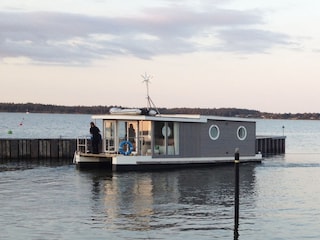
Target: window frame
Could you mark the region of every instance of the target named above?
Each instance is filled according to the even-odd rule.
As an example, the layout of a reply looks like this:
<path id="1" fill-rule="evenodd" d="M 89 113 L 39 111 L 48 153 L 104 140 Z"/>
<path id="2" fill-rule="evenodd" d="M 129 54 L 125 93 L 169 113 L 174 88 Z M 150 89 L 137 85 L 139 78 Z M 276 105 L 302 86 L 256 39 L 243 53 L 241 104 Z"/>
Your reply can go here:
<path id="1" fill-rule="evenodd" d="M 219 139 L 220 135 L 220 130 L 219 126 L 215 125 L 217 124 L 213 124 L 209 127 L 208 134 L 209 132 L 209 136 L 211 140 L 215 140 Z M 216 136 L 212 136 L 212 132 L 211 132 L 214 127 L 217 131 L 217 132 Z"/>
<path id="2" fill-rule="evenodd" d="M 237 129 L 237 138 L 242 141 L 246 139 L 247 137 L 247 130 L 245 126 L 239 126 Z M 240 136 L 241 131 L 243 131 L 244 136 L 243 134 L 243 136 Z"/>

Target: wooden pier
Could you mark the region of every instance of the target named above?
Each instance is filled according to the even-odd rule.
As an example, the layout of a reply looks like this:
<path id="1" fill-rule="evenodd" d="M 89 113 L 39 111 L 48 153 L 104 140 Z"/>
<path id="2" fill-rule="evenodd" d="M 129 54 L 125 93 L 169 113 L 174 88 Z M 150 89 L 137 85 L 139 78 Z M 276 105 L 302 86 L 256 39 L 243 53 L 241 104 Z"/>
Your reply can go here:
<path id="1" fill-rule="evenodd" d="M 76 139 L 64 139 L 61 138 L 57 139 L 0 139 L 0 159 L 61 159 L 72 158 L 76 149 Z"/>
<path id="2" fill-rule="evenodd" d="M 21 159 L 68 159 L 72 160 L 77 146 L 77 139 L 67 139 L 59 138 L 57 139 L 0 139 L 0 160 Z M 261 152 L 263 156 L 281 154 L 285 153 L 285 136 L 257 136 L 256 141 L 256 153 Z"/>
<path id="3" fill-rule="evenodd" d="M 284 136 L 257 136 L 256 139 L 256 152 L 261 152 L 263 156 L 268 156 L 273 155 L 284 154 L 285 152 L 285 141 L 286 137 Z"/>

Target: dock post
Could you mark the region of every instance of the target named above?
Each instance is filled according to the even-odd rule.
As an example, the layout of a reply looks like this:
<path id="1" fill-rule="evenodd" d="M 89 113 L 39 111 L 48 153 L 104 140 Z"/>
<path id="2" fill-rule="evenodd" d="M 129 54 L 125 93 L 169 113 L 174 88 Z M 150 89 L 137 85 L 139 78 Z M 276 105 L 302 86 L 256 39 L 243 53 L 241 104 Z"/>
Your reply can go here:
<path id="1" fill-rule="evenodd" d="M 235 171 L 235 188 L 234 199 L 235 203 L 234 212 L 234 239 L 238 239 L 239 233 L 238 234 L 239 218 L 239 171 L 240 157 L 239 148 L 236 148 L 235 151 L 235 157 L 234 161 Z"/>

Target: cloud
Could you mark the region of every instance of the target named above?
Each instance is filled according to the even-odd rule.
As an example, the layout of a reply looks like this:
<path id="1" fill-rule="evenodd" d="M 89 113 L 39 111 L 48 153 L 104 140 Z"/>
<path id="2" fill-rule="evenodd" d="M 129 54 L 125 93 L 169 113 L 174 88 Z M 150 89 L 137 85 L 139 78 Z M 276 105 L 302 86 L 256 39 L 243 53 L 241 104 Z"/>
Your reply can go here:
<path id="1" fill-rule="evenodd" d="M 289 43 L 290 38 L 284 34 L 262 30 L 257 27 L 264 25 L 261 12 L 252 10 L 242 11 L 226 9 L 212 9 L 205 11 L 198 11 L 185 8 L 148 8 L 138 15 L 126 17 L 109 17 L 62 13 L 58 12 L 0 12 L 0 58 L 27 58 L 34 62 L 58 64 L 89 64 L 92 60 L 111 57 L 118 55 L 130 55 L 140 58 L 149 59 L 158 55 L 190 53 L 200 51 L 218 51 L 256 53 L 261 53 L 277 45 L 284 45 Z"/>
<path id="2" fill-rule="evenodd" d="M 263 30 L 256 29 L 225 29 L 217 32 L 218 38 L 222 40 L 222 44 L 213 48 L 214 50 L 234 52 L 245 53 L 259 53 L 264 52 L 268 50 L 274 46 L 287 46 L 293 44 L 288 36 L 284 34 Z"/>

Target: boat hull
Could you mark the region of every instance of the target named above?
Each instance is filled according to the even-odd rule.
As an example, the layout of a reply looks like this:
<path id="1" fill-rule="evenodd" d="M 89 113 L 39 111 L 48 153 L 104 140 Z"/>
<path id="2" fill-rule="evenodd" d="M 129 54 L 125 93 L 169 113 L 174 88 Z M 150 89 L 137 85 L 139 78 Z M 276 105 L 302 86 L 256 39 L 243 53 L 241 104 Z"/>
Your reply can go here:
<path id="1" fill-rule="evenodd" d="M 79 169 L 80 168 L 100 168 L 111 169 L 112 167 L 112 157 L 107 156 L 103 154 L 77 153 L 77 151 L 74 155 L 74 157 L 73 161 Z"/>
<path id="2" fill-rule="evenodd" d="M 74 162 L 77 166 L 81 168 L 91 167 L 100 168 L 104 168 L 109 169 L 113 171 L 130 171 L 149 170 L 153 170 L 174 169 L 179 168 L 202 167 L 215 165 L 230 164 L 235 162 L 234 157 L 220 157 L 186 158 L 154 158 L 151 156 L 132 156 L 116 155 L 94 154 L 90 154 L 76 153 L 74 158 Z M 262 158 L 262 154 L 257 154 L 254 156 L 243 156 L 240 161 L 241 163 L 248 162 L 261 162 Z"/>

